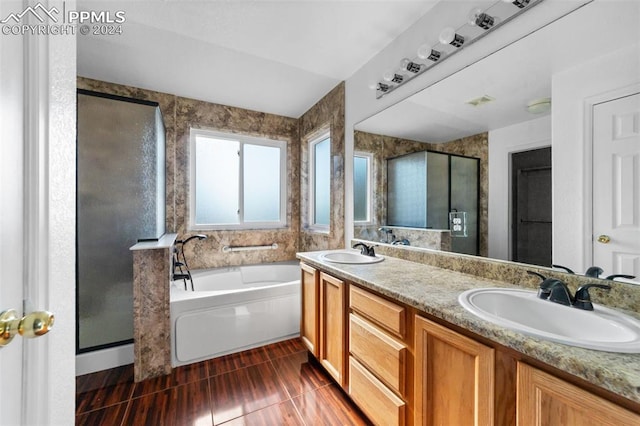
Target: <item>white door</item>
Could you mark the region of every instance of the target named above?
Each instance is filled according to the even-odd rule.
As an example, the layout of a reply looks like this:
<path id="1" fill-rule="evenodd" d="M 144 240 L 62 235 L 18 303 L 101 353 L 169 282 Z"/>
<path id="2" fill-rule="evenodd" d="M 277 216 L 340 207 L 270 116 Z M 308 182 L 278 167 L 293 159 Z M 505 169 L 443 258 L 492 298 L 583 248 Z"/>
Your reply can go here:
<path id="1" fill-rule="evenodd" d="M 75 36 L 26 36 L 2 33 L 0 40 L 0 313 L 13 309 L 19 318 L 36 310 L 49 310 L 56 314 L 55 325 L 49 334 L 29 339 L 17 335 L 9 342 L 0 338 L 7 345 L 0 346 L 0 425 L 69 425 L 74 423 L 75 347 L 75 81 Z M 1 0 L 0 5 L 0 20 L 4 20 L 11 14 L 22 14 L 26 2 Z M 62 11 L 62 1 L 45 0 L 39 3 Z"/>
<path id="2" fill-rule="evenodd" d="M 594 118 L 593 133 L 593 264 L 604 268 L 604 275 L 619 274 L 633 275 L 640 278 L 640 93 L 595 105 L 593 109 Z"/>
<path id="3" fill-rule="evenodd" d="M 2 205 L 0 209 L 0 313 L 9 309 L 22 310 L 24 265 L 23 258 L 24 244 L 23 183 L 23 118 L 22 67 L 18 65 L 22 63 L 22 45 L 21 38 L 4 37 L 0 37 L 0 198 Z M 22 343 L 19 338 L 0 349 L 0 424 L 13 425 L 20 424 L 20 401 L 22 393 Z M 0 16 L 4 17 L 5 9 L 0 2 Z"/>

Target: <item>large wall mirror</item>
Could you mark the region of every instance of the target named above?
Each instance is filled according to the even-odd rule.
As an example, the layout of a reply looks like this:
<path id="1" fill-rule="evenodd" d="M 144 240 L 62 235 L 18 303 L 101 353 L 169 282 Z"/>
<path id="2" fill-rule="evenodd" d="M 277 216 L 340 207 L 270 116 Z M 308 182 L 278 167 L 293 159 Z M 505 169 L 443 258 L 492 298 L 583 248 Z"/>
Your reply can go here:
<path id="1" fill-rule="evenodd" d="M 420 152 L 439 152 L 478 160 L 478 183 L 468 179 L 469 194 L 477 189 L 477 255 L 549 267 L 557 263 L 580 274 L 596 263 L 607 274 L 640 275 L 640 93 L 640 3 L 633 1 L 600 1 L 596 0 L 437 83 L 354 125 L 354 212 L 354 238 L 454 251 L 450 240 L 474 237 L 455 234 L 450 214 L 455 210 L 448 200 L 441 199 L 447 206 L 445 225 L 431 227 L 418 218 L 419 226 L 390 226 L 390 216 L 398 207 L 399 191 L 408 193 L 414 183 L 417 168 L 405 167 L 407 176 L 399 176 L 391 161 Z M 427 180 L 421 175 L 427 189 L 426 199 L 431 195 Z M 415 208 L 416 214 L 424 215 L 424 211 Z"/>

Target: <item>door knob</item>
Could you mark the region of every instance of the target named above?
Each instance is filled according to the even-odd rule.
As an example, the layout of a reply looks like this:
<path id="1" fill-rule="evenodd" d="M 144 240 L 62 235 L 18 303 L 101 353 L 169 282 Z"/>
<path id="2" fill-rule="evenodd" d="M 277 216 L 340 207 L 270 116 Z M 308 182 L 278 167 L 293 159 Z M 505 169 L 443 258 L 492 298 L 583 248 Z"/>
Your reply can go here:
<path id="1" fill-rule="evenodd" d="M 598 236 L 597 241 L 600 243 L 604 244 L 608 244 L 610 241 L 610 237 L 607 235 L 603 235 L 605 234 Z"/>
<path id="2" fill-rule="evenodd" d="M 11 308 L 10 310 L 4 311 L 0 313 L 0 347 L 6 345 L 12 341 L 12 340 L 18 332 L 19 325 L 20 321 L 17 316 L 17 312 Z"/>
<path id="3" fill-rule="evenodd" d="M 47 333 L 48 333 L 53 326 L 55 317 L 51 312 L 45 311 L 36 311 L 24 316 L 20 321 L 18 332 L 22 337 L 31 338 L 38 337 Z"/>
<path id="4" fill-rule="evenodd" d="M 14 338 L 17 333 L 26 338 L 34 338 L 48 333 L 53 326 L 54 322 L 54 315 L 47 311 L 39 311 L 33 312 L 19 319 L 15 310 L 11 309 L 0 313 L 0 347 L 7 345 Z"/>

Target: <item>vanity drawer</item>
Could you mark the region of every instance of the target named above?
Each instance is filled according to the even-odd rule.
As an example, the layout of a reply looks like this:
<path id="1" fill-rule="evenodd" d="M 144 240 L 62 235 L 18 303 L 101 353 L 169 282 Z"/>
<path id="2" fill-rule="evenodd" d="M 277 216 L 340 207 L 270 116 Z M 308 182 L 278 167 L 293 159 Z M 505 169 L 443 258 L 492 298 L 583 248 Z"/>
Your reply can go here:
<path id="1" fill-rule="evenodd" d="M 397 341 L 367 321 L 351 313 L 350 317 L 349 340 L 351 354 L 365 365 L 393 390 L 405 397 L 405 388 L 406 372 L 405 359 L 407 349 L 405 345 Z"/>
<path id="2" fill-rule="evenodd" d="M 405 338 L 405 322 L 406 312 L 405 308 L 355 286 L 350 285 L 350 307 L 354 310 L 369 318 L 385 329 L 402 338 Z"/>
<path id="3" fill-rule="evenodd" d="M 356 360 L 350 356 L 349 361 L 350 378 L 349 387 L 349 394 L 354 401 L 369 418 L 371 420 L 380 425 L 404 425 L 405 421 L 405 409 L 406 403 L 398 397 Z"/>

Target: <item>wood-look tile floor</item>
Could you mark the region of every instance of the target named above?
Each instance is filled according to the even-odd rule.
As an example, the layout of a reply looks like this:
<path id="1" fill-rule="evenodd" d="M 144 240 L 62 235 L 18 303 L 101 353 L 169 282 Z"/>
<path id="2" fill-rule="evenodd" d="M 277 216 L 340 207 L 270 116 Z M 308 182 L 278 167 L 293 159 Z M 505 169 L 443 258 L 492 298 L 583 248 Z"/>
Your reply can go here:
<path id="1" fill-rule="evenodd" d="M 297 338 L 174 369 L 172 374 L 138 383 L 133 383 L 133 365 L 125 366 L 77 377 L 76 382 L 76 425 L 151 425 L 155 426 L 186 425 L 201 426 L 216 425 L 370 425 L 366 418 L 316 362 L 309 362 L 307 350 Z"/>

